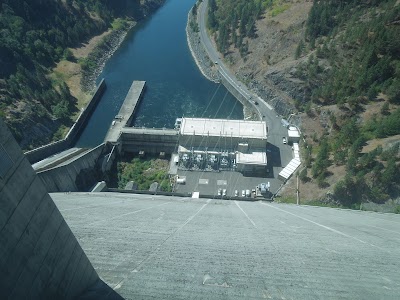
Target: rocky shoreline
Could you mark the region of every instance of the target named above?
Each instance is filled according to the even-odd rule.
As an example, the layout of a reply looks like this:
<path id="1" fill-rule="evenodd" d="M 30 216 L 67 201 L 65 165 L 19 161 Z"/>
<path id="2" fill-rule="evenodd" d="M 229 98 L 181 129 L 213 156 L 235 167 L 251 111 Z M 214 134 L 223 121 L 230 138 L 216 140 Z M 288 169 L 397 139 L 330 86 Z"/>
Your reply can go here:
<path id="1" fill-rule="evenodd" d="M 82 75 L 81 84 L 82 90 L 87 91 L 92 91 L 96 86 L 96 80 L 101 73 L 105 65 L 108 60 L 115 52 L 120 46 L 124 40 L 128 32 L 138 23 L 132 22 L 126 29 L 122 30 L 116 30 L 111 32 L 110 35 L 106 36 L 103 41 L 98 44 L 93 52 L 89 54 L 88 58 L 93 60 L 97 68 L 90 70 L 86 71 L 82 70 Z M 93 53 L 100 53 L 100 55 L 96 55 Z"/>
<path id="2" fill-rule="evenodd" d="M 219 83 L 220 79 L 219 80 L 219 75 L 216 69 L 212 67 L 214 64 L 209 58 L 203 46 L 200 41 L 199 33 L 193 30 L 192 26 L 190 24 L 194 23 L 194 25 L 198 23 L 195 17 L 197 18 L 197 15 L 193 15 L 192 10 L 194 9 L 191 9 L 188 14 L 188 19 L 186 29 L 187 42 L 191 53 L 194 60 L 200 71 L 207 79 L 216 83 Z"/>
<path id="3" fill-rule="evenodd" d="M 142 0 L 140 6 L 142 7 L 141 14 L 141 18 L 134 20 L 130 21 L 126 28 L 112 31 L 109 35 L 105 37 L 103 41 L 98 44 L 91 54 L 89 54 L 88 59 L 91 59 L 96 66 L 95 68 L 91 68 L 88 70 L 82 70 L 82 74 L 81 85 L 82 90 L 86 92 L 90 92 L 94 90 L 96 86 L 96 80 L 101 73 L 107 61 L 115 52 L 120 46 L 124 40 L 129 31 L 134 27 L 141 21 L 158 9 L 166 0 Z"/>

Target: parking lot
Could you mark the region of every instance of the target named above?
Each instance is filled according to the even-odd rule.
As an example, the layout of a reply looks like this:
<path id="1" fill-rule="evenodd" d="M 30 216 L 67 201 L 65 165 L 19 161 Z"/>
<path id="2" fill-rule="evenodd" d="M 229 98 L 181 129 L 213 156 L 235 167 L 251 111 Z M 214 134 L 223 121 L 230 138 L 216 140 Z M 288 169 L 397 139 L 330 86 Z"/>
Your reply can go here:
<path id="1" fill-rule="evenodd" d="M 186 171 L 178 170 L 178 176 L 186 176 L 186 183 L 181 185 L 181 184 L 176 185 L 176 192 L 191 193 L 195 191 L 200 193 L 200 195 L 208 195 L 217 198 L 222 196 L 222 191 L 226 189 L 226 197 L 235 197 L 235 190 L 237 190 L 240 197 L 241 197 L 242 190 L 249 190 L 256 189 L 256 185 L 276 179 L 272 178 L 271 179 L 259 177 L 244 177 L 241 173 L 233 171 L 210 172 Z M 221 189 L 221 195 L 218 195 L 218 190 Z"/>

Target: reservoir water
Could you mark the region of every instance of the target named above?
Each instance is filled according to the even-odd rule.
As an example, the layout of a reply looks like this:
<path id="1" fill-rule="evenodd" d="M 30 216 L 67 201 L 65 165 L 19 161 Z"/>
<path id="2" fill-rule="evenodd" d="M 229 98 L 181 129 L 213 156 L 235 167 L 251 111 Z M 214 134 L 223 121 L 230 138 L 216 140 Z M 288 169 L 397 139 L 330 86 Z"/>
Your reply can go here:
<path id="1" fill-rule="evenodd" d="M 197 117 L 243 119 L 243 106 L 221 85 L 209 81 L 201 74 L 192 57 L 187 42 L 185 30 L 187 19 L 187 14 L 197 0 L 167 0 L 164 5 L 145 21 L 129 32 L 125 40 L 120 47 L 108 61 L 98 79 L 105 78 L 107 89 L 78 141 L 77 146 L 82 147 L 93 147 L 102 142 L 113 118 L 117 114 L 133 80 L 143 80 L 147 82 L 147 88 L 132 125 L 159 128 L 173 128 L 176 117 Z"/>

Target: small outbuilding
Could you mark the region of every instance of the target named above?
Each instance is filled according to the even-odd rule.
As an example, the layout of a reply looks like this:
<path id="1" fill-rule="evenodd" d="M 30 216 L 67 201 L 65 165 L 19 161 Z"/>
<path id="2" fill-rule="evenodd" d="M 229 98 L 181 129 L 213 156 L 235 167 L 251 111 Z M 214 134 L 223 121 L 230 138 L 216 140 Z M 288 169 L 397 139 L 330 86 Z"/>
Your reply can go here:
<path id="1" fill-rule="evenodd" d="M 300 140 L 300 134 L 299 130 L 295 127 L 293 126 L 289 126 L 288 131 L 288 142 L 291 143 L 298 143 Z"/>

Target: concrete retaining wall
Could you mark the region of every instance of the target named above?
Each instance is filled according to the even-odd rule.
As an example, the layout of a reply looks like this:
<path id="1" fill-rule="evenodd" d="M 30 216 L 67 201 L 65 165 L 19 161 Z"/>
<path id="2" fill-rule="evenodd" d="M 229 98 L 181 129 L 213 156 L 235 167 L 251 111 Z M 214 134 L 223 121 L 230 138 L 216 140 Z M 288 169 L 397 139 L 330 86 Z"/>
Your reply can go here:
<path id="1" fill-rule="evenodd" d="M 69 131 L 64 139 L 56 142 L 45 145 L 27 152 L 25 154 L 30 163 L 33 164 L 50 156 L 65 150 L 74 145 L 78 139 L 82 131 L 85 127 L 89 119 L 102 96 L 106 88 L 106 84 L 104 78 L 97 87 L 95 92 L 92 98 L 86 107 L 81 113 Z"/>
<path id="2" fill-rule="evenodd" d="M 164 130 L 160 129 L 150 129 L 130 128 L 124 130 L 121 135 L 122 149 L 123 152 L 135 152 L 144 151 L 148 153 L 156 154 L 162 151 L 168 154 L 170 154 L 177 150 L 178 140 L 179 136 L 177 130 L 168 129 Z"/>
<path id="3" fill-rule="evenodd" d="M 98 176 L 101 171 L 101 160 L 109 148 L 102 144 L 80 155 L 72 161 L 64 163 L 66 165 L 61 165 L 38 173 L 39 178 L 41 179 L 48 192 L 71 192 L 88 190 L 99 180 Z"/>
<path id="4" fill-rule="evenodd" d="M 94 111 L 106 88 L 106 84 L 104 79 L 103 78 L 97 87 L 95 92 L 92 98 L 75 123 L 74 126 L 70 132 L 67 137 L 71 141 L 71 145 L 75 144 L 82 132 Z"/>
<path id="5" fill-rule="evenodd" d="M 248 99 L 242 95 L 239 91 L 236 90 L 228 80 L 226 80 L 224 76 L 220 73 L 220 80 L 221 82 L 228 91 L 238 100 L 245 106 L 250 106 Z"/>
<path id="6" fill-rule="evenodd" d="M 0 119 L 0 179 L 0 288 L 2 299 L 73 299 L 80 295 L 99 280 L 98 275 L 46 190 L 43 184 L 34 171 L 15 140 L 2 120 Z"/>
<path id="7" fill-rule="evenodd" d="M 64 139 L 59 141 L 45 145 L 30 151 L 26 152 L 25 154 L 28 160 L 33 164 L 50 156 L 63 151 L 70 147 L 70 142 L 68 139 Z"/>

